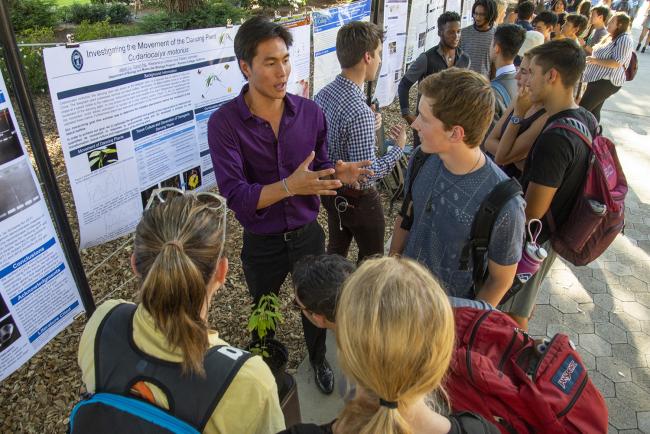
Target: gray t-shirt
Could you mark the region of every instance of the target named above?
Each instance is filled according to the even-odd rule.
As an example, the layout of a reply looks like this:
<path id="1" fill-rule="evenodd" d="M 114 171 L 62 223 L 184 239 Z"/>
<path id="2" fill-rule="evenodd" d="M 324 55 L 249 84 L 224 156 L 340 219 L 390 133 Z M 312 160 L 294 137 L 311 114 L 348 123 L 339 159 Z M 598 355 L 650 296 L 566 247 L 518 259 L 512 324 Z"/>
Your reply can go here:
<path id="1" fill-rule="evenodd" d="M 461 34 L 460 47 L 465 53 L 469 55 L 470 61 L 470 69 L 479 73 L 488 78 L 490 74 L 490 48 L 493 42 L 494 35 L 496 30 L 496 26 L 492 26 L 489 30 L 483 31 L 478 31 L 474 25 L 470 25 L 461 30 Z"/>
<path id="2" fill-rule="evenodd" d="M 597 44 L 601 42 L 608 34 L 606 27 L 602 27 L 604 28 L 595 29 L 587 41 L 587 45 L 591 47 L 593 47 Z"/>
<path id="3" fill-rule="evenodd" d="M 408 237 L 404 255 L 417 260 L 422 263 L 430 270 L 450 296 L 465 298 L 473 298 L 472 287 L 473 283 L 472 276 L 473 265 L 470 258 L 469 270 L 463 271 L 459 270 L 459 262 L 462 249 L 469 240 L 473 220 L 482 202 L 497 184 L 508 177 L 487 157 L 486 164 L 475 172 L 465 175 L 455 175 L 448 171 L 438 156 L 433 153 L 423 165 L 414 182 L 412 194 L 414 215 L 413 224 Z M 520 196 L 506 203 L 495 222 L 488 248 L 488 258 L 500 265 L 512 265 L 520 260 L 524 235 L 525 217 L 524 210 L 525 202 Z M 408 184 L 409 173 L 406 178 Z"/>

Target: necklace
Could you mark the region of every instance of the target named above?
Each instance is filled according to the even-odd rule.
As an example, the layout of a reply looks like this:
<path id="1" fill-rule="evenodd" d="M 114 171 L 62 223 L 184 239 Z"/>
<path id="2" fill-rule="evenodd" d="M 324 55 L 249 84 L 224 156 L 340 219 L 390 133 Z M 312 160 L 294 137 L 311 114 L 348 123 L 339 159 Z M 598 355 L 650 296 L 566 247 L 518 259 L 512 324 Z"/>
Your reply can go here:
<path id="1" fill-rule="evenodd" d="M 465 173 L 461 175 L 457 175 L 457 179 L 452 183 L 445 188 L 440 192 L 435 195 L 431 194 L 427 202 L 426 209 L 427 213 L 432 211 L 432 203 L 434 199 L 436 199 L 456 185 L 459 181 L 463 179 L 463 177 L 473 172 L 476 168 L 481 160 L 481 157 L 484 155 L 482 151 L 479 151 L 477 160 L 476 161 L 470 170 Z M 438 171 L 438 176 L 435 181 L 434 186 L 437 182 L 441 171 Z M 443 166 L 442 160 L 440 160 L 440 165 Z"/>

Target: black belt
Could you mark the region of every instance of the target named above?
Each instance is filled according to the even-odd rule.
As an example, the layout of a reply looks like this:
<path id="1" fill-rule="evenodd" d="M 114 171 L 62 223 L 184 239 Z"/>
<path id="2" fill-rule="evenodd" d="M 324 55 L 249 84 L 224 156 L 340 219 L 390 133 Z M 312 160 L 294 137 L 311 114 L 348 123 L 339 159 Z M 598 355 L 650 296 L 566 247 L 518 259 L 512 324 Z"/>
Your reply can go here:
<path id="1" fill-rule="evenodd" d="M 336 191 L 339 195 L 354 198 L 359 198 L 375 192 L 377 190 L 373 187 L 366 189 L 356 189 L 345 186 Z"/>
<path id="2" fill-rule="evenodd" d="M 314 225 L 318 224 L 316 220 L 313 221 L 298 228 L 293 230 L 282 233 L 276 234 L 258 234 L 248 231 L 245 232 L 250 236 L 260 239 L 276 239 L 280 238 L 284 240 L 282 241 L 288 242 L 296 239 L 303 235 L 304 233 Z"/>

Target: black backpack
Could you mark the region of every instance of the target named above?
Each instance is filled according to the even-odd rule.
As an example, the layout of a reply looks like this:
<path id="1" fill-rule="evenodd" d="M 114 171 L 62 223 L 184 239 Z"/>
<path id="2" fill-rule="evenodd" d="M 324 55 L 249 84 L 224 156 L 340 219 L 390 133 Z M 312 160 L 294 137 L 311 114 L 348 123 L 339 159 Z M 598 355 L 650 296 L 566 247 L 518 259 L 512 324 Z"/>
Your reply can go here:
<path id="1" fill-rule="evenodd" d="M 97 394 L 85 396 L 73 409 L 69 421 L 70 434 L 85 433 L 102 434 L 126 432 L 131 433 L 197 433 L 203 431 L 217 405 L 240 368 L 252 355 L 248 352 L 228 346 L 213 347 L 206 353 L 204 361 L 205 377 L 190 375 L 182 376 L 180 364 L 158 359 L 139 350 L 133 340 L 133 321 L 136 305 L 125 303 L 116 306 L 102 320 L 95 339 L 95 380 Z M 154 384 L 164 391 L 168 399 L 169 412 L 129 394 L 132 386 L 141 380 Z"/>
<path id="2" fill-rule="evenodd" d="M 469 240 L 464 247 L 461 253 L 459 269 L 463 271 L 468 270 L 471 257 L 473 265 L 473 281 L 476 293 L 485 282 L 488 274 L 487 265 L 488 261 L 487 252 L 493 226 L 501 210 L 507 202 L 515 197 L 523 194 L 521 186 L 515 178 L 509 178 L 496 185 L 487 197 L 483 201 L 474 217 Z M 405 196 L 400 213 L 402 218 L 401 229 L 410 230 L 413 223 L 412 188 L 415 180 L 420 170 L 430 155 L 425 153 L 418 148 L 413 157 L 413 161 L 409 178 L 409 189 Z M 502 302 L 514 295 L 514 286 L 504 297 Z"/>

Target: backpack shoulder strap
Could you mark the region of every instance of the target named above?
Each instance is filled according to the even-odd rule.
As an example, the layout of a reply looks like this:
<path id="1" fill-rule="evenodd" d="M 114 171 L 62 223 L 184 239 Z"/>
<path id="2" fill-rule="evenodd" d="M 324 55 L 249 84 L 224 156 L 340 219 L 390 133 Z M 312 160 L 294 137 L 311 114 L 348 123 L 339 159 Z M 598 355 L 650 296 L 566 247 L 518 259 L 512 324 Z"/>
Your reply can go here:
<path id="1" fill-rule="evenodd" d="M 550 123 L 544 130 L 545 133 L 553 129 L 561 129 L 569 131 L 575 134 L 591 149 L 591 145 L 593 140 L 593 137 L 588 127 L 584 123 L 577 119 L 568 117 L 564 117 L 566 118 L 561 118 Z"/>
<path id="2" fill-rule="evenodd" d="M 469 266 L 470 254 L 473 261 L 473 277 L 475 288 L 479 288 L 483 283 L 486 271 L 484 261 L 482 260 L 487 252 L 493 226 L 501 210 L 509 200 L 522 194 L 522 189 L 518 181 L 512 177 L 497 184 L 483 201 L 474 217 L 470 234 L 470 239 L 463 248 L 460 259 L 460 270 L 467 270 Z"/>
<path id="3" fill-rule="evenodd" d="M 427 160 L 430 154 L 424 153 L 419 146 L 412 157 L 413 161 L 409 174 L 408 183 L 408 189 L 405 195 L 399 215 L 402 217 L 401 229 L 410 230 L 413 222 L 412 191 L 414 183 L 420 170 Z"/>
<path id="4" fill-rule="evenodd" d="M 491 85 L 496 92 L 500 95 L 504 103 L 504 106 L 507 107 L 510 105 L 511 99 L 510 95 L 504 85 L 497 80 L 496 79 L 491 81 Z"/>
<path id="5" fill-rule="evenodd" d="M 451 426 L 450 434 L 499 434 L 500 430 L 494 425 L 481 416 L 477 414 L 465 411 L 449 415 Z"/>
<path id="6" fill-rule="evenodd" d="M 220 400 L 241 367 L 251 354 L 242 350 L 226 346 L 219 346 L 211 348 L 204 357 L 205 377 L 183 374 L 180 364 L 156 358 L 141 351 L 136 345 L 133 339 L 133 320 L 137 306 L 129 303 L 123 303 L 112 309 L 101 322 L 95 340 L 95 360 L 96 392 L 110 393 L 128 396 L 133 385 L 140 381 L 154 384 L 164 392 L 168 400 L 169 412 L 180 419 L 191 424 L 202 431 Z"/>

